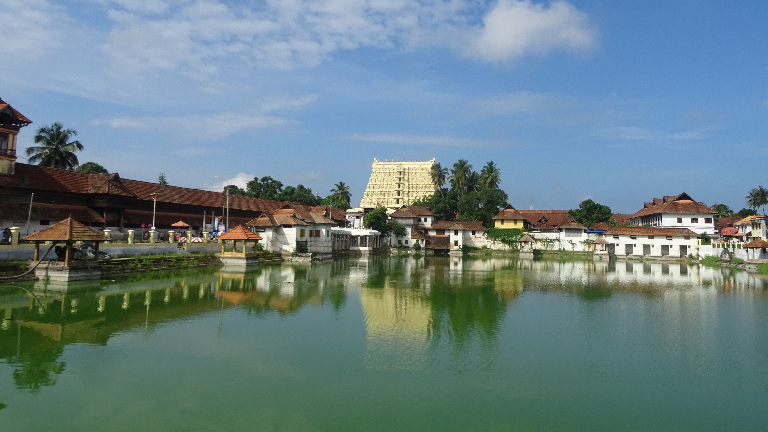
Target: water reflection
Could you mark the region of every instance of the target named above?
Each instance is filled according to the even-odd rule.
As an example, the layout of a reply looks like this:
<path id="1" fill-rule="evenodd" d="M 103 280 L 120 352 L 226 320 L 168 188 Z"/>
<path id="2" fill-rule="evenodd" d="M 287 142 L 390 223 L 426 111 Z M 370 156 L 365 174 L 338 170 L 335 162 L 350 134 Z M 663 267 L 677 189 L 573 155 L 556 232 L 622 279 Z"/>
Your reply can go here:
<path id="1" fill-rule="evenodd" d="M 66 345 L 78 343 L 105 345 L 114 334 L 140 330 L 149 335 L 161 323 L 185 320 L 212 313 L 222 314 L 233 307 L 253 317 L 298 316 L 304 308 L 327 308 L 340 317 L 361 304 L 365 325 L 365 366 L 374 369 L 419 369 L 435 359 L 433 353 L 447 345 L 457 365 L 476 360 L 490 364 L 497 348 L 500 328 L 514 308 L 509 307 L 527 292 L 562 292 L 591 304 L 614 300 L 616 292 L 636 293 L 664 303 L 663 314 L 673 318 L 695 308 L 703 320 L 712 315 L 714 297 L 723 293 L 741 292 L 747 295 L 765 297 L 768 283 L 765 277 L 744 272 L 674 263 L 631 261 L 579 261 L 523 260 L 511 258 L 469 259 L 458 257 L 374 257 L 320 263 L 265 266 L 250 272 L 218 272 L 192 271 L 158 275 L 147 274 L 118 280 L 77 285 L 78 290 L 53 290 L 42 282 L 25 285 L 28 292 L 6 284 L 0 291 L 0 360 L 10 366 L 16 388 L 33 393 L 55 384 L 68 365 L 61 358 Z"/>

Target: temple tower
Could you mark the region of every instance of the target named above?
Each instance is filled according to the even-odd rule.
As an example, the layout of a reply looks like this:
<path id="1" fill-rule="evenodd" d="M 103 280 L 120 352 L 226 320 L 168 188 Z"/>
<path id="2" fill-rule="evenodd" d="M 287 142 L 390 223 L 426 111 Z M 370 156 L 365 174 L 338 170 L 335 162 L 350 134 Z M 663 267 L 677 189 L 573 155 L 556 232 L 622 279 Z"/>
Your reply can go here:
<path id="1" fill-rule="evenodd" d="M 435 162 L 434 157 L 430 160 L 418 162 L 390 161 L 381 162 L 375 158 L 372 165 L 372 173 L 360 205 L 361 208 L 373 208 L 381 206 L 392 208 L 399 208 L 404 205 L 408 205 L 420 198 L 431 195 L 437 190 L 431 178 L 431 169 Z"/>
<path id="2" fill-rule="evenodd" d="M 0 99 L 0 175 L 13 175 L 15 170 L 17 134 L 21 128 L 33 122 Z"/>

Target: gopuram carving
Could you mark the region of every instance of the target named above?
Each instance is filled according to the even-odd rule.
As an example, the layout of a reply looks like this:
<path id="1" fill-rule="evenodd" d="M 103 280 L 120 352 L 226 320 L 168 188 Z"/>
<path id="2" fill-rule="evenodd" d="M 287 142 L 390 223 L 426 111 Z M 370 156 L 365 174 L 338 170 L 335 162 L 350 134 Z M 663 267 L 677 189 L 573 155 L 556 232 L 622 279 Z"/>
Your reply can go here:
<path id="1" fill-rule="evenodd" d="M 361 202 L 360 207 L 365 208 L 373 208 L 381 206 L 392 208 L 399 208 L 404 205 L 408 205 L 420 198 L 431 195 L 437 190 L 431 179 L 431 169 L 435 162 L 434 158 L 428 161 L 391 161 L 385 160 L 384 163 L 375 158 L 372 165 L 372 173 Z"/>

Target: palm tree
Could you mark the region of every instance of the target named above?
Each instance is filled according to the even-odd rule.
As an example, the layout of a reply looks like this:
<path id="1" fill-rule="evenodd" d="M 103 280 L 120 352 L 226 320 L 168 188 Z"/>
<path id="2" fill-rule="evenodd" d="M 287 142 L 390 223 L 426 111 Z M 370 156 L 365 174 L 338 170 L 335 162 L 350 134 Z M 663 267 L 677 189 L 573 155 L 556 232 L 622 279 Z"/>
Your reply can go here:
<path id="1" fill-rule="evenodd" d="M 467 160 L 460 159 L 452 166 L 450 182 L 452 189 L 462 192 L 466 192 L 470 175 L 472 171 L 472 167 Z"/>
<path id="2" fill-rule="evenodd" d="M 765 214 L 764 206 L 768 204 L 768 190 L 762 186 L 758 186 L 757 188 L 753 188 L 749 193 L 746 198 L 748 206 L 756 211 L 757 207 L 762 207 L 763 214 Z"/>
<path id="3" fill-rule="evenodd" d="M 34 138 L 34 142 L 42 145 L 26 148 L 29 163 L 37 163 L 42 166 L 71 170 L 78 166 L 79 162 L 74 152 L 83 150 L 83 145 L 78 141 L 70 141 L 70 138 L 76 136 L 76 131 L 69 129 L 64 129 L 61 123 L 56 122 L 49 126 L 39 128 Z"/>
<path id="4" fill-rule="evenodd" d="M 332 195 L 338 197 L 349 205 L 351 198 L 350 188 L 344 182 L 340 182 L 335 184 L 335 188 L 330 191 Z"/>
<path id="5" fill-rule="evenodd" d="M 480 187 L 486 189 L 497 189 L 501 181 L 500 178 L 500 171 L 496 165 L 491 161 L 486 164 L 481 171 L 480 176 Z"/>
<path id="6" fill-rule="evenodd" d="M 433 184 L 440 190 L 442 196 L 442 187 L 446 182 L 449 173 L 447 168 L 443 168 L 440 163 L 436 163 L 432 165 L 430 173 Z"/>

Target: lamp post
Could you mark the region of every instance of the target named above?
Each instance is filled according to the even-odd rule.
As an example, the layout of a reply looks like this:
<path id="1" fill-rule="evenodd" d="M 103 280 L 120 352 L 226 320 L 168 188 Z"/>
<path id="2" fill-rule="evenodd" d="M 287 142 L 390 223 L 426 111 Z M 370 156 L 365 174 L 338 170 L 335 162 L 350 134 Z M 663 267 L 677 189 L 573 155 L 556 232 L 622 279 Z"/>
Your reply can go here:
<path id="1" fill-rule="evenodd" d="M 153 216 L 151 230 L 155 230 L 155 225 L 156 205 L 156 193 L 151 193 L 150 195 L 152 196 L 153 200 Z"/>
<path id="2" fill-rule="evenodd" d="M 228 231 L 229 223 L 229 187 L 228 189 L 229 184 L 228 179 L 225 180 L 226 204 L 226 212 L 224 216 L 225 228 L 225 232 Z M 217 178 L 224 180 L 223 178 L 219 176 L 214 176 Z"/>
<path id="3" fill-rule="evenodd" d="M 30 199 L 30 204 L 29 208 L 28 217 L 26 228 L 26 234 L 29 235 L 29 226 L 31 217 L 32 207 L 33 203 L 34 193 L 32 193 Z"/>

